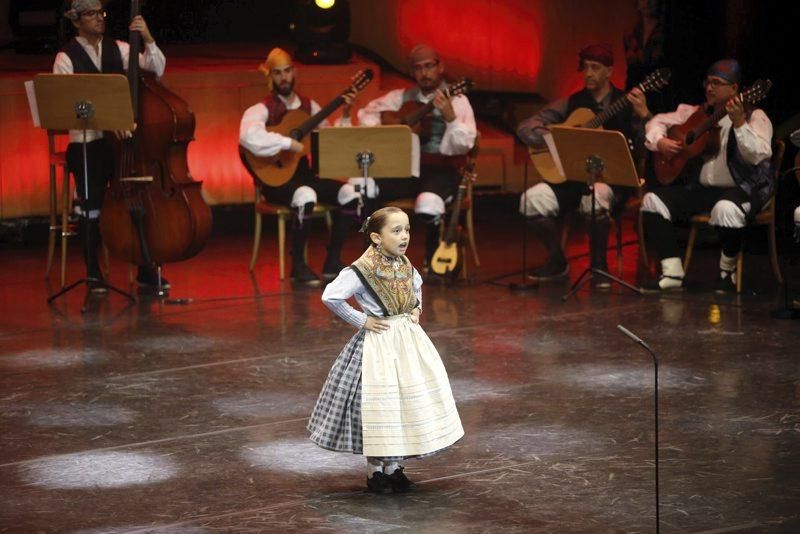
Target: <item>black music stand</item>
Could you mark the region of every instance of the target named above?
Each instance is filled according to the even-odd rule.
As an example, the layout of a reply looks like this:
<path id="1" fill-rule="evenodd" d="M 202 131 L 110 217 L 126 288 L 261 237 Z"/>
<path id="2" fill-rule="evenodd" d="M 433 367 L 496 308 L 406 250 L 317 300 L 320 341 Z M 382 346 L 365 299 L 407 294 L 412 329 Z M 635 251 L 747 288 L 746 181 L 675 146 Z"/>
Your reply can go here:
<path id="1" fill-rule="evenodd" d="M 125 76 L 117 74 L 81 74 L 73 75 L 39 74 L 33 80 L 40 127 L 47 130 L 82 130 L 83 134 L 82 146 L 83 150 L 84 184 L 86 200 L 90 198 L 91 194 L 88 177 L 88 164 L 86 136 L 87 130 L 123 131 L 134 130 L 134 121 L 128 82 Z M 48 297 L 48 304 L 82 284 L 91 284 L 100 285 L 135 302 L 135 298 L 131 294 L 109 284 L 105 280 L 81 278 Z M 87 220 L 89 216 L 88 209 L 83 208 L 81 216 Z M 102 191 L 94 193 L 103 195 Z M 93 245 L 90 241 L 87 248 Z"/>
<path id="2" fill-rule="evenodd" d="M 595 238 L 596 212 L 595 183 L 601 180 L 611 185 L 639 187 L 640 183 L 625 136 L 621 132 L 559 126 L 552 126 L 551 132 L 566 176 L 575 181 L 585 181 L 590 190 L 591 200 L 590 235 L 590 266 L 582 272 L 569 291 L 561 299 L 565 301 L 576 292 L 587 282 L 595 277 L 603 277 L 641 295 L 640 289 L 605 271 L 591 266 L 591 261 L 596 247 Z"/>

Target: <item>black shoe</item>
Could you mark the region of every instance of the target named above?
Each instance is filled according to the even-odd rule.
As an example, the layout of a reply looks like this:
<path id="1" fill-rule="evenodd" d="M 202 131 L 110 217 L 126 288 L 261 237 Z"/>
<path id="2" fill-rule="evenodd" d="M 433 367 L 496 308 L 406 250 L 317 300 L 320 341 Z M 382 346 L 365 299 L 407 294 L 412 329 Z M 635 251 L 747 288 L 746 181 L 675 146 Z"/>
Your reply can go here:
<path id="1" fill-rule="evenodd" d="M 640 289 L 645 293 L 660 293 L 679 292 L 684 291 L 683 278 L 679 277 L 661 275 L 658 280 L 648 280 Z M 682 283 L 678 286 L 662 288 L 659 284 L 660 280 L 665 278 L 669 278 L 674 280 L 678 280 Z"/>
<path id="2" fill-rule="evenodd" d="M 718 276 L 714 286 L 714 291 L 721 294 L 728 293 L 736 293 L 736 285 L 734 279 L 735 273 L 730 271 L 726 271 L 728 276 L 722 277 L 721 272 Z"/>
<path id="3" fill-rule="evenodd" d="M 569 265 L 566 260 L 560 259 L 562 260 L 550 260 L 544 265 L 531 271 L 528 275 L 529 278 L 534 280 L 541 281 L 558 280 L 566 277 L 569 272 Z"/>
<path id="4" fill-rule="evenodd" d="M 291 278 L 294 282 L 311 286 L 315 286 L 320 285 L 320 280 L 316 273 L 315 273 L 305 264 L 294 266 L 291 274 Z"/>
<path id="5" fill-rule="evenodd" d="M 393 484 L 390 478 L 383 473 L 379 471 L 372 474 L 372 477 L 367 479 L 367 485 L 368 491 L 378 494 L 388 494 L 393 493 Z"/>
<path id="6" fill-rule="evenodd" d="M 136 281 L 139 288 L 146 290 L 158 290 L 158 275 L 157 270 L 139 267 Z M 168 280 L 162 276 L 161 279 L 161 289 L 166 290 L 172 288 Z"/>
<path id="7" fill-rule="evenodd" d="M 403 472 L 404 468 L 399 466 L 394 472 L 386 477 L 390 480 L 393 493 L 404 493 L 416 489 L 416 484 L 409 480 Z"/>
<path id="8" fill-rule="evenodd" d="M 337 259 L 335 260 L 327 259 L 323 267 L 322 278 L 325 280 L 333 280 L 339 275 L 341 271 L 347 267 L 347 266 Z"/>

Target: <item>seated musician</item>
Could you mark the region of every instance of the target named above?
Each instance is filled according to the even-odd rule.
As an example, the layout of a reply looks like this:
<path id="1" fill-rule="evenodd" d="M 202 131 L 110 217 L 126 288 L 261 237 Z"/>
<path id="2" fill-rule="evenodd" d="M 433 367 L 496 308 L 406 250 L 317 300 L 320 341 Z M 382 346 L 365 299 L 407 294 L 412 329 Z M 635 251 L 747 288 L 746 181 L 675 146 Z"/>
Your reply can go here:
<path id="1" fill-rule="evenodd" d="M 545 247 L 548 258 L 545 264 L 529 273 L 530 278 L 542 281 L 563 278 L 568 274 L 569 266 L 561 246 L 557 221 L 558 217 L 578 209 L 582 215 L 588 218 L 591 212 L 591 198 L 586 183 L 568 180 L 557 184 L 541 182 L 528 189 L 521 197 L 519 212 L 527 217 L 527 223 Z M 579 52 L 579 70 L 583 72 L 584 88 L 568 97 L 554 101 L 530 118 L 520 123 L 516 134 L 526 145 L 537 148 L 546 148 L 544 136 L 549 132 L 547 126 L 564 122 L 572 112 L 580 108 L 587 108 L 598 115 L 618 99 L 626 97 L 624 92 L 614 86 L 610 81 L 613 65 L 613 53 L 606 45 L 590 45 Z M 595 185 L 596 206 L 595 247 L 591 261 L 592 267 L 608 271 L 606 253 L 611 217 L 618 216 L 632 192 L 632 188 L 612 186 L 600 182 Z M 632 105 L 608 120 L 604 125 L 604 129 L 620 131 L 630 140 L 638 142 L 641 138 L 645 121 L 650 115 L 645 95 L 636 87 L 626 96 Z M 604 278 L 596 276 L 594 283 L 596 288 L 609 288 L 609 282 Z"/>
<path id="2" fill-rule="evenodd" d="M 107 291 L 98 262 L 97 247 L 100 243 L 99 218 L 106 186 L 112 177 L 115 169 L 113 149 L 103 131 L 86 131 L 89 191 L 88 201 L 85 189 L 82 151 L 83 131 L 70 131 L 70 143 L 67 149 L 68 166 L 75 178 L 77 193 L 80 199 L 80 210 L 88 216 L 80 218 L 80 230 L 90 292 L 103 293 Z M 128 43 L 104 38 L 106 14 L 100 0 L 74 0 L 65 15 L 72 23 L 78 33 L 56 56 L 53 67 L 53 74 L 71 74 L 75 73 L 96 74 L 103 73 L 124 74 L 128 67 L 130 48 Z M 130 30 L 140 32 L 144 42 L 144 53 L 139 56 L 139 67 L 153 72 L 160 78 L 165 70 L 166 58 L 157 45 L 144 19 L 139 15 L 131 21 Z M 137 282 L 143 289 L 154 289 L 157 285 L 157 273 L 153 266 L 139 265 Z M 169 289 L 169 283 L 162 277 L 162 288 Z"/>
<path id="3" fill-rule="evenodd" d="M 770 170 L 772 124 L 764 112 L 743 104 L 740 93 L 741 70 L 737 60 L 725 59 L 711 65 L 704 80 L 705 102 L 702 107 L 682 104 L 674 112 L 656 115 L 646 126 L 646 146 L 651 151 L 671 155 L 679 153 L 683 144 L 666 136 L 670 126 L 685 124 L 699 109 L 708 114 L 723 107 L 727 113 L 719 122 L 719 152 L 686 165 L 684 181 L 656 188 L 644 196 L 642 208 L 647 242 L 653 246 L 660 260 L 662 273 L 659 280 L 650 288 L 657 291 L 678 290 L 683 287 L 684 272 L 677 248 L 673 223 L 710 210 L 710 224 L 716 228 L 722 247 L 715 290 L 722 292 L 735 291 L 736 257 L 741 247 L 742 233 L 748 219 L 755 216 L 769 199 L 775 186 Z"/>
<path id="4" fill-rule="evenodd" d="M 335 180 L 314 177 L 307 158 L 302 158 L 291 181 L 277 187 L 257 183 L 266 200 L 272 203 L 290 206 L 296 210 L 297 216 L 293 224 L 291 249 L 292 261 L 291 277 L 295 282 L 318 286 L 320 279 L 307 264 L 305 258 L 305 249 L 309 233 L 308 220 L 317 201 L 340 207 L 334 214 L 333 226 L 322 274 L 325 279 L 335 278 L 344 266 L 339 258 L 349 230 L 355 226 L 355 214 L 359 201 L 359 194 L 352 185 Z M 278 125 L 289 110 L 302 109 L 312 116 L 321 110 L 319 104 L 312 99 L 302 96 L 295 91 L 296 70 L 289 54 L 279 48 L 274 48 L 260 68 L 267 78 L 270 91 L 265 100 L 248 108 L 243 114 L 240 125 L 239 144 L 254 154 L 263 157 L 273 156 L 284 150 L 300 152 L 304 149 L 300 142 L 276 132 L 268 132 L 268 127 Z M 354 91 L 345 95 L 344 116 L 341 120 L 341 125 L 348 125 Z"/>
<path id="5" fill-rule="evenodd" d="M 468 99 L 463 95 L 448 97 L 444 66 L 437 52 L 428 45 L 421 44 L 413 48 L 409 56 L 409 65 L 417 85 L 410 89 L 400 89 L 394 90 L 370 102 L 358 112 L 359 124 L 366 126 L 376 126 L 382 123 L 382 112 L 397 112 L 409 101 L 423 105 L 433 101 L 434 108 L 430 115 L 430 131 L 421 134 L 425 141 L 421 148 L 420 177 L 377 179 L 379 201 L 384 202 L 409 197 L 416 197 L 414 210 L 419 222 L 423 223 L 426 229 L 425 254 L 425 266 L 429 266 L 439 241 L 439 225 L 445 212 L 445 205 L 453 199 L 460 181 L 460 169 L 463 159 L 452 157 L 465 155 L 474 145 L 477 135 L 474 114 Z"/>

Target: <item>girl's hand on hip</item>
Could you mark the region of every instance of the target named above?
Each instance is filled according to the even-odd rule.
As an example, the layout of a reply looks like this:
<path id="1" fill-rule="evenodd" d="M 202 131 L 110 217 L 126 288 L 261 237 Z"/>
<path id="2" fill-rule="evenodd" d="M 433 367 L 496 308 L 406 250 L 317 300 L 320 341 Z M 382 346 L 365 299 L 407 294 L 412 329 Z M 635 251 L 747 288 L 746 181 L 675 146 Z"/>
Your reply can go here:
<path id="1" fill-rule="evenodd" d="M 386 321 L 378 319 L 374 317 L 368 316 L 364 327 L 366 330 L 377 333 L 381 333 L 387 331 L 389 328 L 389 323 Z"/>

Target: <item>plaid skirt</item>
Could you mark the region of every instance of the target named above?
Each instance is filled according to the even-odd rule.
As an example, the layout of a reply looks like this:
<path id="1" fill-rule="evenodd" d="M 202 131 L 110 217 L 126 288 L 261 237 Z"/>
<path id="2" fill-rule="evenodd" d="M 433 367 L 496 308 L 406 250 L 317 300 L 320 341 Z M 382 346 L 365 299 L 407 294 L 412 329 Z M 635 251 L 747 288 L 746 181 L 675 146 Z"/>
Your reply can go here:
<path id="1" fill-rule="evenodd" d="M 364 455 L 364 441 L 362 413 L 362 379 L 365 337 L 369 335 L 363 328 L 351 338 L 336 359 L 319 396 L 307 426 L 312 441 L 321 447 L 330 450 Z M 391 451 L 394 446 L 380 448 L 383 454 L 369 454 L 384 461 L 391 461 L 428 456 L 446 448 L 464 435 L 456 412 L 450 415 L 450 426 L 454 425 L 458 428 L 449 431 L 449 439 L 436 441 L 430 440 L 436 446 L 414 450 L 402 455 L 395 456 L 384 454 Z M 446 398 L 453 413 L 455 409 L 449 390 L 449 385 L 445 385 Z M 370 345 L 374 347 L 375 339 L 390 339 L 386 334 L 378 335 L 372 334 Z M 414 395 L 407 401 L 413 405 L 418 392 L 412 391 Z M 372 407 L 371 418 L 375 417 L 374 410 L 380 406 L 380 402 Z M 388 417 L 393 417 L 391 407 L 384 404 L 382 409 L 390 409 Z M 369 394 L 370 403 L 375 402 L 376 395 Z M 371 354 L 370 364 L 374 365 L 375 354 Z M 441 367 L 441 362 L 437 354 L 434 359 Z M 401 326 L 395 321 L 390 321 L 394 327 Z M 438 419 L 435 413 L 427 419 Z M 407 329 L 402 337 L 408 337 Z M 385 397 L 382 392 L 378 397 Z M 417 325 L 413 327 L 422 331 Z M 389 319 L 401 318 L 397 316 Z"/>

